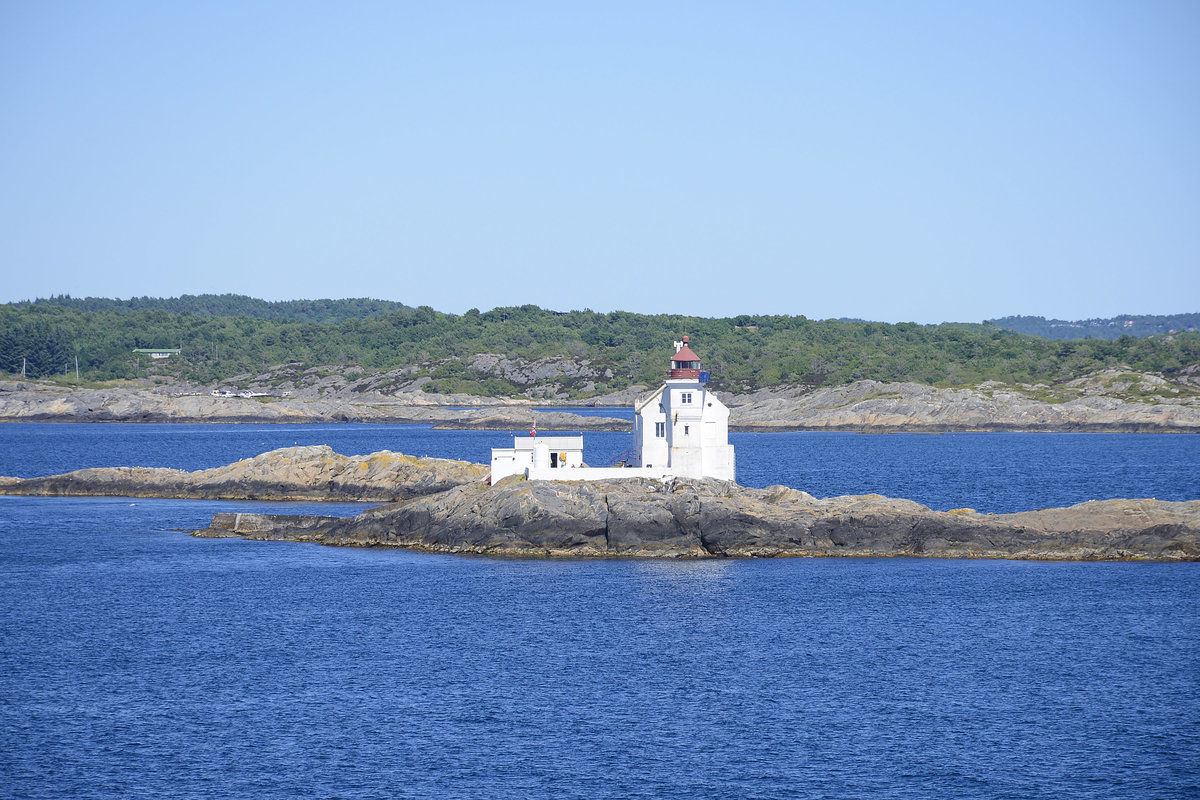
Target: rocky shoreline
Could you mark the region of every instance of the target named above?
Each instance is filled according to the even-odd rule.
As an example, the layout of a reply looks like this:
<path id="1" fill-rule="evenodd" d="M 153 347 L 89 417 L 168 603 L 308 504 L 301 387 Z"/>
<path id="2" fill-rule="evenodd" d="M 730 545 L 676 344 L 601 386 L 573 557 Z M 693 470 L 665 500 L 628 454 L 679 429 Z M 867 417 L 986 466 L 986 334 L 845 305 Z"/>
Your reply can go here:
<path id="1" fill-rule="evenodd" d="M 387 503 L 353 517 L 218 513 L 208 528 L 193 532 L 199 536 L 303 541 L 342 546 L 386 546 L 447 553 L 534 557 L 657 557 L 680 558 L 812 556 L 889 556 L 1082 560 L 1200 561 L 1200 501 L 1102 500 L 1064 508 L 1005 514 L 979 514 L 967 508 L 941 513 L 911 501 L 872 495 L 822 499 L 782 486 L 754 489 L 714 480 L 567 482 L 529 481 L 513 478 L 488 487 L 486 466 L 385 452 L 353 457 L 339 456 L 327 447 L 295 447 L 274 451 L 224 467 L 192 473 L 167 469 L 119 468 L 82 470 L 64 475 L 28 479 L 0 478 L 0 493 L 48 496 L 105 495 L 176 498 L 381 501 Z"/>
<path id="2" fill-rule="evenodd" d="M 341 456 L 327 446 L 298 446 L 272 451 L 225 466 L 192 472 L 166 468 L 120 467 L 83 469 L 60 475 L 28 478 L 0 477 L 0 493 L 33 496 L 118 496 L 175 499 L 389 502 L 443 491 L 465 484 L 483 482 L 491 470 L 486 466 L 463 461 L 410 456 L 385 450 L 362 456 Z"/>
<path id="3" fill-rule="evenodd" d="M 522 430 L 535 423 L 544 430 L 629 430 L 630 422 L 619 418 L 584 416 L 558 411 L 536 411 L 529 406 L 507 406 L 492 404 L 470 407 L 415 404 L 404 399 L 378 397 L 358 399 L 334 398 L 322 399 L 279 397 L 224 397 L 151 388 L 72 389 L 17 382 L 0 382 L 0 422 L 239 423 L 309 423 L 354 422 L 406 424 L 426 424 L 446 429 Z"/>
<path id="4" fill-rule="evenodd" d="M 943 388 L 915 384 L 860 381 L 844 386 L 820 388 L 779 387 L 742 395 L 721 395 L 731 408 L 730 430 L 760 432 L 813 430 L 874 432 L 1028 431 L 1033 432 L 1200 432 L 1200 396 L 1190 384 L 1173 385 L 1152 374 L 1134 375 L 1112 371 L 1054 387 L 985 384 L 975 387 Z M 632 422 L 616 416 L 584 415 L 495 398 L 426 395 L 418 391 L 389 395 L 340 389 L 323 395 L 311 392 L 302 396 L 217 397 L 192 387 L 148 386 L 89 389 L 30 382 L 0 381 L 0 422 L 297 423 L 355 422 L 428 424 L 440 429 L 521 430 L 533 425 L 545 431 L 629 431 Z M 637 386 L 620 394 L 591 399 L 599 407 L 628 407 L 645 387 Z"/>
<path id="5" fill-rule="evenodd" d="M 969 388 L 942 388 L 910 383 L 893 384 L 865 381 L 808 392 L 760 393 L 732 411 L 731 428 L 760 431 L 795 430 L 907 431 L 920 432 L 987 431 L 1200 432 L 1200 400 L 1189 394 L 1173 395 L 1164 382 L 1154 376 L 1126 376 L 1116 373 L 1085 381 L 1074 381 L 1059 387 L 985 384 Z"/>

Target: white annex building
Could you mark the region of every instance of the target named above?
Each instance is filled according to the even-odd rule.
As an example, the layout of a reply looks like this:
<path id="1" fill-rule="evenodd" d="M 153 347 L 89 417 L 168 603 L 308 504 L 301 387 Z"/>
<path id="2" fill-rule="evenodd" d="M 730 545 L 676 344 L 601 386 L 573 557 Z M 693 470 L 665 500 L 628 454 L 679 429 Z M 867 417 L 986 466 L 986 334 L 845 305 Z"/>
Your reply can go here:
<path id="1" fill-rule="evenodd" d="M 690 349 L 688 336 L 684 336 L 682 342 L 677 342 L 664 383 L 659 389 L 635 404 L 633 455 L 628 467 L 584 467 L 582 436 L 538 436 L 534 430 L 529 438 L 515 437 L 513 448 L 493 448 L 491 481 L 495 483 L 509 475 L 524 474 L 531 480 L 593 480 L 642 477 L 662 480 L 673 477 L 735 479 L 734 447 L 728 443 L 728 408 L 708 389 L 709 373 L 702 370 L 699 357 Z"/>

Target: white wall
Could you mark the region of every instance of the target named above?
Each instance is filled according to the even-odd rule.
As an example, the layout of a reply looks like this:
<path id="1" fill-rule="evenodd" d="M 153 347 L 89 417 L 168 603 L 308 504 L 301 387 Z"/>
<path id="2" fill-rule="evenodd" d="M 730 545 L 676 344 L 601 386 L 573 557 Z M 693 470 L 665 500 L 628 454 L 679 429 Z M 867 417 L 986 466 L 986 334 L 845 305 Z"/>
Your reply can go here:
<path id="1" fill-rule="evenodd" d="M 493 448 L 491 462 L 491 482 L 495 483 L 511 475 L 523 474 L 525 470 L 532 466 L 532 450 L 519 451 L 514 448 Z"/>
<path id="2" fill-rule="evenodd" d="M 671 379 L 666 382 L 663 398 L 667 419 L 667 443 L 669 450 L 670 466 L 674 475 L 682 477 L 703 477 L 703 467 L 701 445 L 701 422 L 705 392 L 698 380 L 688 379 Z"/>
<path id="3" fill-rule="evenodd" d="M 603 468 L 555 469 L 539 469 L 529 468 L 526 472 L 527 477 L 532 480 L 573 481 L 642 478 L 657 480 L 665 480 L 673 476 L 670 468 L 601 467 Z"/>
<path id="4" fill-rule="evenodd" d="M 656 423 L 665 423 L 667 419 L 666 413 L 659 408 L 662 401 L 663 387 L 638 404 L 638 412 L 635 416 L 634 437 L 635 464 L 640 467 L 651 465 L 656 468 L 666 467 L 669 462 L 669 451 L 666 437 L 656 437 Z"/>
<path id="5" fill-rule="evenodd" d="M 556 472 L 557 468 L 550 468 L 550 453 L 558 453 L 559 468 L 577 468 L 583 465 L 583 436 L 539 436 L 535 437 L 514 437 L 514 448 L 493 448 L 491 457 L 492 483 L 497 482 L 510 475 L 524 474 L 526 470 L 535 465 L 535 451 L 545 456 L 542 465 L 549 471 Z"/>
<path id="6" fill-rule="evenodd" d="M 706 477 L 711 477 L 731 481 L 735 479 L 735 459 L 733 446 L 728 443 L 728 425 L 729 409 L 710 392 L 706 392 L 701 433 L 701 443 L 703 454 L 702 474 Z"/>

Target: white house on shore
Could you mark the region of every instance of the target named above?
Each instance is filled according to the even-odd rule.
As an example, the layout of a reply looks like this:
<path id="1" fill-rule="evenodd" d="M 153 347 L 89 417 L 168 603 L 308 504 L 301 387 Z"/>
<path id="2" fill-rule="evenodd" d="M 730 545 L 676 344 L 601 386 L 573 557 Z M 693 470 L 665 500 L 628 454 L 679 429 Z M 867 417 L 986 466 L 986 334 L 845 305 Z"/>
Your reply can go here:
<path id="1" fill-rule="evenodd" d="M 676 343 L 664 384 L 655 392 L 636 403 L 631 464 L 623 467 L 584 467 L 582 436 L 539 436 L 534 429 L 528 439 L 515 437 L 513 448 L 492 449 L 492 483 L 517 473 L 536 480 L 597 480 L 619 478 L 650 478 L 662 480 L 674 477 L 735 479 L 734 447 L 728 443 L 728 408 L 708 389 L 709 373 L 701 369 L 700 359 L 690 348 L 689 336 Z"/>
<path id="2" fill-rule="evenodd" d="M 583 436 L 538 436 L 535 430 L 531 430 L 529 438 L 515 437 L 513 448 L 493 448 L 491 463 L 493 482 L 510 475 L 525 473 L 529 469 L 545 470 L 576 469 L 583 467 Z"/>

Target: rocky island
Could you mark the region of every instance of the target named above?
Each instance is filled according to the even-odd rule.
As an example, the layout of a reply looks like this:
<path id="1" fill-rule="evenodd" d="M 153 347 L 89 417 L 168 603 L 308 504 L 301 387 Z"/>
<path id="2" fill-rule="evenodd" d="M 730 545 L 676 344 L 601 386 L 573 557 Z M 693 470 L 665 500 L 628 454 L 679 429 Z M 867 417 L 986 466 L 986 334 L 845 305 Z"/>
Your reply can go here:
<path id="1" fill-rule="evenodd" d="M 34 496 L 120 496 L 177 499 L 345 501 L 387 502 L 444 491 L 460 485 L 484 481 L 490 468 L 463 461 L 408 456 L 386 450 L 363 456 L 342 456 L 327 446 L 300 446 L 272 451 L 225 466 L 192 472 L 167 468 L 125 467 L 91 468 L 54 476 L 27 478 L 0 477 L 0 493 Z"/>
<path id="2" fill-rule="evenodd" d="M 448 553 L 550 557 L 683 557 L 886 556 L 1098 560 L 1200 561 L 1200 501 L 1104 500 L 1069 507 L 1007 514 L 980 514 L 966 508 L 941 513 L 911 501 L 871 495 L 821 499 L 781 485 L 757 490 L 717 480 L 619 480 L 578 483 L 508 479 L 489 487 L 486 466 L 385 452 L 353 457 L 340 456 L 327 447 L 295 447 L 274 451 L 224 467 L 194 472 L 165 469 L 123 468 L 89 469 L 56 476 L 22 479 L 0 477 L 0 493 L 51 496 L 107 495 L 178 498 L 352 500 L 385 502 L 354 517 L 220 513 L 197 536 L 305 541 L 344 546 L 389 546 Z"/>

